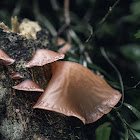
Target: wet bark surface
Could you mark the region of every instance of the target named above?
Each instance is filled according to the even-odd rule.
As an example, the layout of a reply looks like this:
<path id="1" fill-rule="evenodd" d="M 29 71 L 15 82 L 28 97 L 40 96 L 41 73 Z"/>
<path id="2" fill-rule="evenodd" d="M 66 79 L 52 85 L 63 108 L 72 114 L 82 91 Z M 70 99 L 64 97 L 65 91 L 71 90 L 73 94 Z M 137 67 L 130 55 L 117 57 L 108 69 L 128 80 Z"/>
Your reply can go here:
<path id="1" fill-rule="evenodd" d="M 87 140 L 86 136 L 84 132 L 84 126 L 82 122 L 78 119 L 74 117 L 67 117 L 61 114 L 49 111 L 36 109 L 32 108 L 38 99 L 41 93 L 37 92 L 33 92 L 21 91 L 13 89 L 12 86 L 16 85 L 26 79 L 31 79 L 37 83 L 38 83 L 41 88 L 45 89 L 51 77 L 51 69 L 49 64 L 42 67 L 24 68 L 24 63 L 29 61 L 36 50 L 40 48 L 51 49 L 53 48 L 50 40 L 49 34 L 46 30 L 38 32 L 36 40 L 31 39 L 27 39 L 21 36 L 14 33 L 6 33 L 1 30 L 0 33 L 0 47 L 7 55 L 16 60 L 14 64 L 10 65 L 11 66 L 0 65 L 0 139 L 5 140 L 35 140 L 79 140 L 77 139 L 83 140 Z M 14 80 L 9 77 L 15 72 L 18 72 L 25 76 L 20 80 Z"/>

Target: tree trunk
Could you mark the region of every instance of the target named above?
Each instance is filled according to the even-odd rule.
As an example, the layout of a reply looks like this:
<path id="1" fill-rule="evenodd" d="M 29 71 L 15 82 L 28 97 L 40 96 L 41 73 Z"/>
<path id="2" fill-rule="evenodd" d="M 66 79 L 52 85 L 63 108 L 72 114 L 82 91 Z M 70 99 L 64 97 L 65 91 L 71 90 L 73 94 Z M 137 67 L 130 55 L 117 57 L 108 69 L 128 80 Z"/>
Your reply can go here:
<path id="1" fill-rule="evenodd" d="M 6 33 L 2 31 L 0 33 L 0 48 L 10 57 L 16 60 L 14 64 L 10 65 L 11 66 L 0 65 L 0 136 L 2 140 L 33 140 L 77 140 L 75 139 L 85 140 L 87 139 L 84 132 L 84 126 L 82 122 L 78 119 L 74 117 L 67 117 L 61 114 L 54 112 L 44 110 L 34 109 L 32 108 L 38 99 L 41 93 L 37 92 L 33 92 L 21 91 L 13 89 L 12 86 L 16 85 L 22 81 L 26 79 L 31 79 L 40 85 L 41 88 L 45 89 L 46 86 L 51 77 L 50 69 L 50 65 L 46 65 L 42 67 L 24 68 L 23 65 L 24 63 L 29 61 L 32 57 L 32 56 L 36 49 L 41 48 L 47 48 L 52 49 L 52 45 L 50 41 L 48 32 L 46 30 L 38 32 L 36 40 L 30 39 L 26 39 L 18 34 L 12 33 Z M 10 78 L 11 74 L 15 72 L 18 72 L 25 76 L 20 80 L 14 80 Z"/>

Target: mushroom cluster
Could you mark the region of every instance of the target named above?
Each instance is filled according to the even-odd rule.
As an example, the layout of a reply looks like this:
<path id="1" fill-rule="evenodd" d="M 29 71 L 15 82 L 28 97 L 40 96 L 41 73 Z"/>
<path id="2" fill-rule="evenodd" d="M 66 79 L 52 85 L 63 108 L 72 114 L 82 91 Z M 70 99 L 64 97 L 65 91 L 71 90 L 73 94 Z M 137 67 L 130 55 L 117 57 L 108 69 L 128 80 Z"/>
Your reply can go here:
<path id="1" fill-rule="evenodd" d="M 77 63 L 65 61 L 56 61 L 64 58 L 63 54 L 56 53 L 56 52 L 44 49 L 38 49 L 35 53 L 32 58 L 29 62 L 25 63 L 25 67 L 29 68 L 36 66 L 42 66 L 50 63 L 52 76 L 45 90 L 39 87 L 40 86 L 33 81 L 28 79 L 13 87 L 14 89 L 26 91 L 43 92 L 43 93 L 40 97 L 37 102 L 32 108 L 37 108 L 47 110 L 49 110 L 64 114 L 67 116 L 74 116 L 78 118 L 85 124 L 94 122 L 100 118 L 105 114 L 111 111 L 112 108 L 117 104 L 121 97 L 121 94 L 116 90 L 109 86 L 104 79 L 96 75 L 89 69 Z M 4 51 L 0 49 L 0 64 L 7 65 L 11 65 L 16 61 L 8 56 Z M 19 73 L 15 73 L 10 77 L 13 79 L 19 79 L 24 77 Z"/>

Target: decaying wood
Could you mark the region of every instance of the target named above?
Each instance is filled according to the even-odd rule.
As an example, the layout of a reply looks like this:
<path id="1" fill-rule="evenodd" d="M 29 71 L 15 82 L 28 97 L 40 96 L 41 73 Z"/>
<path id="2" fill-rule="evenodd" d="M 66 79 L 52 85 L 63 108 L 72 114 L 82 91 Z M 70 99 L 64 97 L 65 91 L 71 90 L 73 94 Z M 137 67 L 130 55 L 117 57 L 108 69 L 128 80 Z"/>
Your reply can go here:
<path id="1" fill-rule="evenodd" d="M 72 117 L 67 117 L 61 114 L 53 112 L 36 109 L 32 108 L 38 99 L 41 94 L 42 93 L 34 92 L 19 91 L 11 88 L 13 86 L 18 84 L 22 81 L 26 79 L 30 79 L 34 81 L 39 84 L 41 88 L 45 89 L 46 86 L 51 77 L 50 70 L 50 66 L 49 64 L 42 67 L 25 68 L 24 63 L 29 61 L 36 49 L 40 48 L 47 49 L 45 48 L 52 49 L 52 46 L 49 37 L 49 33 L 44 30 L 38 32 L 36 40 L 32 39 L 27 39 L 15 33 L 7 33 L 0 30 L 0 48 L 10 57 L 16 60 L 15 63 L 9 66 L 0 65 L 0 136 L 2 140 L 23 140 L 65 140 L 70 140 L 74 139 L 74 140 L 78 139 L 85 140 L 87 139 L 83 131 L 83 126 L 84 126 L 82 122 L 76 118 Z M 12 79 L 11 76 L 14 72 L 18 72 L 25 77 L 21 79 Z"/>

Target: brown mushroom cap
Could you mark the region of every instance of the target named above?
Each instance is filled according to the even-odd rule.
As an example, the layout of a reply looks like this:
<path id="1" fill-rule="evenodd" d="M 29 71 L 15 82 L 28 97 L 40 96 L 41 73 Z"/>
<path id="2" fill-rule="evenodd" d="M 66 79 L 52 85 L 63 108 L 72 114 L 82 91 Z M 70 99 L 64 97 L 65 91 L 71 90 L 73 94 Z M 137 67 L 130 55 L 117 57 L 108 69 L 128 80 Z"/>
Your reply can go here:
<path id="1" fill-rule="evenodd" d="M 64 39 L 60 38 L 57 39 L 57 44 L 55 45 L 62 45 L 63 44 L 65 45 L 59 49 L 58 48 L 58 52 L 62 54 L 66 54 L 71 48 L 71 44 L 66 42 Z M 63 43 L 67 43 L 65 44 Z"/>
<path id="2" fill-rule="evenodd" d="M 55 62 L 51 64 L 52 66 L 52 77 L 45 91 L 40 97 L 36 104 L 35 104 L 33 108 L 37 108 L 42 109 L 54 111 L 65 114 L 65 115 L 70 116 L 74 116 L 78 118 L 83 121 L 84 124 L 86 124 L 94 122 L 100 118 L 105 114 L 106 114 L 111 111 L 112 108 L 117 104 L 121 97 L 121 94 L 116 90 L 109 86 L 104 79 L 100 78 L 87 68 L 79 64 L 73 62 L 59 61 L 60 62 Z"/>
<path id="3" fill-rule="evenodd" d="M 4 51 L 0 49 L 0 64 L 9 65 L 13 64 L 15 61 L 15 60 L 9 57 Z"/>
<path id="4" fill-rule="evenodd" d="M 13 88 L 18 90 L 29 91 L 43 92 L 44 92 L 44 89 L 40 88 L 38 84 L 37 84 L 31 80 L 30 79 L 26 79 L 26 80 L 17 85 L 12 87 Z"/>
<path id="5" fill-rule="evenodd" d="M 59 37 L 56 42 L 57 47 L 58 46 L 63 44 L 67 42 L 62 38 Z"/>
<path id="6" fill-rule="evenodd" d="M 10 76 L 12 79 L 20 79 L 24 77 L 19 73 L 17 72 L 13 74 Z"/>
<path id="7" fill-rule="evenodd" d="M 29 62 L 25 64 L 26 67 L 41 66 L 45 65 L 46 64 L 51 63 L 60 59 L 63 59 L 64 58 L 64 54 L 60 54 L 50 50 L 42 49 L 38 49 L 35 53 L 33 57 Z"/>

